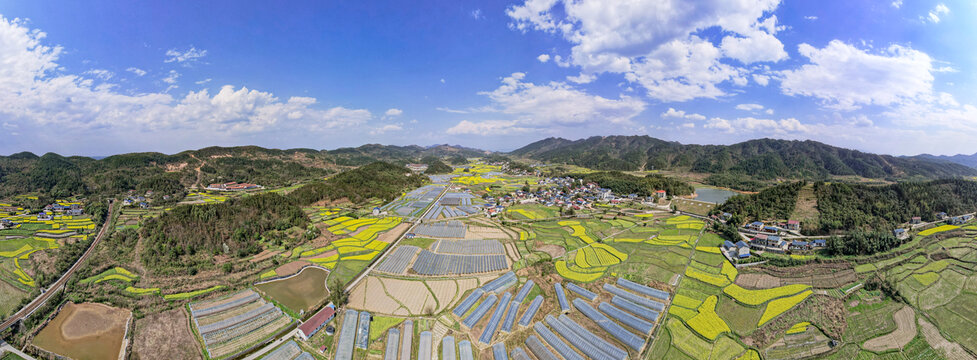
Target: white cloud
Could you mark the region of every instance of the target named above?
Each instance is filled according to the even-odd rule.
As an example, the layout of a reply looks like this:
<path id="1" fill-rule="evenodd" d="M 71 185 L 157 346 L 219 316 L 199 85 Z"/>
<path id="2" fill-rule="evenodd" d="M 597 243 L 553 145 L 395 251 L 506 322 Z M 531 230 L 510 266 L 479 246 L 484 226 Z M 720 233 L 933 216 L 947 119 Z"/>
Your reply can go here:
<path id="1" fill-rule="evenodd" d="M 441 78 L 440 81 L 443 85 L 445 82 L 446 82 L 444 78 Z"/>
<path id="2" fill-rule="evenodd" d="M 125 70 L 132 73 L 138 77 L 141 77 L 147 74 L 147 71 L 134 67 L 130 67 Z"/>
<path id="3" fill-rule="evenodd" d="M 850 110 L 856 109 L 864 105 L 890 105 L 911 100 L 931 92 L 933 79 L 932 60 L 927 54 L 907 47 L 893 45 L 877 54 L 873 54 L 837 40 L 832 40 L 826 47 L 819 49 L 807 44 L 799 44 L 799 53 L 810 60 L 810 64 L 803 65 L 799 69 L 782 71 L 781 89 L 784 94 L 809 96 L 821 99 L 826 107 Z"/>
<path id="4" fill-rule="evenodd" d="M 167 77 L 163 78 L 162 80 L 164 83 L 171 84 L 171 85 L 176 83 L 181 74 L 174 70 L 170 70 Z"/>
<path id="5" fill-rule="evenodd" d="M 165 93 L 148 93 L 129 95 L 114 91 L 114 84 L 95 85 L 92 79 L 55 70 L 60 68 L 57 62 L 62 48 L 44 46 L 41 41 L 45 37 L 43 32 L 28 29 L 20 19 L 9 21 L 0 15 L 0 60 L 5 66 L 0 67 L 0 116 L 6 123 L 28 125 L 37 129 L 42 134 L 56 128 L 59 134 L 77 135 L 115 133 L 133 133 L 162 130 L 182 130 L 186 134 L 217 132 L 222 136 L 286 128 L 310 131 L 364 124 L 373 117 L 368 110 L 335 107 L 323 110 L 315 108 L 316 98 L 292 97 L 285 100 L 277 98 L 271 93 L 225 85 L 213 96 L 206 90 L 188 93 L 181 98 Z M 171 72 L 163 82 L 174 84 L 179 73 Z"/>
<path id="6" fill-rule="evenodd" d="M 781 28 L 776 25 L 776 17 L 769 14 L 779 6 L 780 0 L 740 1 L 706 0 L 642 0 L 611 2 L 595 0 L 526 0 L 520 4 L 508 8 L 507 13 L 512 20 L 509 27 L 522 31 L 536 30 L 559 35 L 572 44 L 571 55 L 565 63 L 554 55 L 556 64 L 580 66 L 586 74 L 599 74 L 605 72 L 625 74 L 629 81 L 637 82 L 647 89 L 650 97 L 666 101 L 683 101 L 701 97 L 714 98 L 726 94 L 716 85 L 728 81 L 742 85 L 745 70 L 719 62 L 724 58 L 734 58 L 746 63 L 761 61 L 779 61 L 787 57 L 782 44 L 774 35 Z M 714 44 L 695 35 L 698 31 L 716 27 L 729 34 L 721 51 Z"/>
<path id="7" fill-rule="evenodd" d="M 938 128 L 977 133 L 977 107 L 969 104 L 961 104 L 951 95 L 947 93 L 939 93 L 931 95 L 922 96 L 920 100 L 902 104 L 884 112 L 883 115 L 897 125 L 927 129 Z"/>
<path id="8" fill-rule="evenodd" d="M 495 120 L 463 120 L 448 130 L 448 134 L 477 133 L 492 132 L 502 134 L 516 133 L 530 131 L 550 131 L 555 127 L 605 126 L 610 124 L 621 125 L 632 125 L 632 119 L 646 109 L 646 103 L 638 99 L 621 94 L 619 99 L 610 99 L 577 89 L 563 82 L 550 82 L 546 84 L 536 84 L 524 81 L 525 73 L 515 73 L 502 79 L 502 85 L 495 90 L 478 93 L 491 99 L 490 105 L 461 111 L 442 108 L 437 110 L 459 113 L 491 113 L 508 115 L 511 119 Z"/>
<path id="9" fill-rule="evenodd" d="M 929 12 L 926 19 L 931 22 L 935 23 L 939 23 L 941 20 L 941 16 L 947 15 L 950 11 L 948 7 L 944 3 L 939 3 Z"/>
<path id="10" fill-rule="evenodd" d="M 735 108 L 739 110 L 748 111 L 755 111 L 764 109 L 764 106 L 763 106 L 759 104 L 740 104 L 735 107 Z"/>
<path id="11" fill-rule="evenodd" d="M 470 135 L 480 135 L 487 136 L 529 132 L 531 129 L 524 127 L 518 125 L 520 121 L 512 120 L 489 120 L 477 122 L 473 122 L 468 120 L 463 120 L 454 126 L 446 130 L 447 134 L 457 135 L 461 134 Z"/>
<path id="12" fill-rule="evenodd" d="M 763 112 L 768 115 L 772 115 L 774 114 L 774 110 L 772 109 L 767 109 Z"/>
<path id="13" fill-rule="evenodd" d="M 113 72 L 103 69 L 92 69 L 83 73 L 92 76 L 101 80 L 108 80 L 115 76 Z"/>
<path id="14" fill-rule="evenodd" d="M 540 54 L 537 58 L 538 61 L 542 63 L 546 63 L 550 58 L 550 55 L 546 54 Z"/>
<path id="15" fill-rule="evenodd" d="M 776 16 L 770 16 L 766 21 L 756 24 L 743 36 L 727 36 L 723 38 L 720 46 L 725 56 L 736 59 L 745 64 L 749 64 L 759 62 L 777 62 L 788 58 L 788 54 L 784 50 L 784 46 L 774 35 L 778 29 L 776 22 Z"/>
<path id="16" fill-rule="evenodd" d="M 690 120 L 701 121 L 706 119 L 706 116 L 700 114 L 694 113 L 687 113 L 683 110 L 677 110 L 673 108 L 670 108 L 659 116 L 662 118 L 687 119 Z"/>
<path id="17" fill-rule="evenodd" d="M 813 21 L 818 20 L 818 16 L 805 16 L 804 19 L 811 21 Z"/>
<path id="18" fill-rule="evenodd" d="M 400 124 L 388 124 L 375 128 L 369 132 L 372 135 L 379 135 L 395 131 L 401 131 L 405 128 Z"/>
<path id="19" fill-rule="evenodd" d="M 810 128 L 794 118 L 790 118 L 778 120 L 766 119 L 762 119 L 751 117 L 739 118 L 731 120 L 716 117 L 710 119 L 703 127 L 732 133 L 748 133 L 768 135 L 793 135 L 811 132 Z"/>
<path id="20" fill-rule="evenodd" d="M 903 0 L 894 0 L 896 1 L 892 1 L 891 6 L 897 9 L 901 8 L 902 4 L 903 4 Z"/>
<path id="21" fill-rule="evenodd" d="M 467 114 L 471 112 L 467 110 L 454 109 L 445 107 L 436 107 L 436 110 L 450 113 L 463 114 Z"/>
<path id="22" fill-rule="evenodd" d="M 189 49 L 182 51 L 175 49 L 168 50 L 165 54 L 168 57 L 163 61 L 166 63 L 177 62 L 187 64 L 195 62 L 207 55 L 207 50 L 196 49 L 193 45 Z"/>
<path id="23" fill-rule="evenodd" d="M 472 11 L 471 11 L 470 15 L 472 18 L 477 20 L 483 18 L 481 9 L 476 9 Z"/>
<path id="24" fill-rule="evenodd" d="M 579 84 L 586 84 L 591 82 L 596 79 L 596 75 L 583 73 L 578 74 L 580 75 L 574 76 L 566 76 L 567 80 Z"/>
<path id="25" fill-rule="evenodd" d="M 390 108 L 392 109 L 388 109 L 385 113 L 385 116 L 390 117 L 394 117 L 399 116 L 403 114 L 403 110 L 395 108 Z"/>
<path id="26" fill-rule="evenodd" d="M 770 76 L 763 75 L 761 74 L 753 74 L 752 77 L 754 81 L 758 84 L 762 86 L 767 86 L 769 82 L 770 78 Z"/>
<path id="27" fill-rule="evenodd" d="M 503 79 L 500 87 L 492 91 L 478 93 L 488 96 L 492 103 L 491 110 L 512 115 L 535 124 L 577 124 L 599 122 L 624 123 L 629 121 L 644 110 L 646 104 L 641 100 L 622 95 L 618 100 L 608 99 L 600 96 L 592 95 L 561 82 L 552 82 L 541 85 L 522 81 L 526 75 L 522 73 L 515 73 Z"/>
<path id="28" fill-rule="evenodd" d="M 212 81 L 211 77 L 206 79 L 194 82 L 198 85 L 203 85 L 208 83 Z"/>

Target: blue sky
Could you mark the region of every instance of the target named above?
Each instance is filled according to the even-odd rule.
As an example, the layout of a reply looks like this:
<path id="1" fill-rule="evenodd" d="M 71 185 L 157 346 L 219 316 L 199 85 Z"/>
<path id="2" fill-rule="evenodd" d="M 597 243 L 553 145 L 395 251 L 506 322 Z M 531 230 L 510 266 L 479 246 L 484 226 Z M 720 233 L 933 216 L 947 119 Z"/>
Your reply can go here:
<path id="1" fill-rule="evenodd" d="M 977 54 L 972 37 L 977 31 L 977 4 L 971 1 L 776 1 L 673 0 L 597 1 L 527 0 L 479 2 L 386 1 L 352 2 L 175 1 L 153 4 L 117 1 L 72 2 L 18 1 L 0 3 L 0 78 L 0 155 L 23 151 L 94 155 L 141 151 L 174 152 L 214 145 L 257 145 L 269 147 L 331 149 L 368 143 L 431 145 L 445 143 L 507 151 L 552 135 L 573 139 L 599 135 L 645 135 L 687 143 L 727 144 L 757 138 L 809 139 L 865 151 L 894 154 L 977 153 Z"/>

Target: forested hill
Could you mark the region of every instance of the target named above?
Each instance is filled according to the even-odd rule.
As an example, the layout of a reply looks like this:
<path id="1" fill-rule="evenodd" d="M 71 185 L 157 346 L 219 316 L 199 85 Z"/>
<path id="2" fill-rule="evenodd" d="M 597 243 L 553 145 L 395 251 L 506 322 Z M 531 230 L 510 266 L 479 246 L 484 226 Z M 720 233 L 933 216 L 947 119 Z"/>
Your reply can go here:
<path id="1" fill-rule="evenodd" d="M 323 200 L 348 200 L 356 202 L 377 198 L 387 201 L 399 196 L 403 192 L 425 184 L 425 177 L 413 174 L 404 167 L 382 162 L 376 162 L 340 173 L 324 181 L 316 181 L 301 187 L 285 195 L 266 193 L 232 199 L 223 203 L 200 205 L 180 205 L 156 218 L 146 221 L 139 234 L 144 238 L 143 263 L 156 273 L 181 273 L 210 263 L 213 255 L 221 254 L 242 257 L 261 252 L 263 242 L 272 242 L 279 245 L 283 242 L 294 241 L 300 229 L 314 230 L 308 228 L 309 220 L 301 208 Z"/>
<path id="2" fill-rule="evenodd" d="M 186 188 L 198 183 L 203 186 L 210 183 L 231 181 L 248 182 L 269 186 L 289 185 L 297 181 L 324 177 L 336 172 L 336 166 L 318 151 L 305 149 L 279 150 L 249 146 L 228 148 L 212 147 L 170 155 L 158 153 L 134 153 L 110 156 L 99 160 L 79 156 L 65 157 L 51 152 L 40 156 L 29 153 L 20 153 L 5 157 L 0 156 L 0 198 L 21 194 L 36 194 L 53 197 L 64 197 L 74 195 L 113 195 L 133 189 L 161 191 Z M 161 184 L 166 188 L 155 188 Z"/>
<path id="3" fill-rule="evenodd" d="M 548 163 L 564 163 L 600 170 L 619 170 L 626 171 L 659 169 L 687 171 L 720 175 L 710 180 L 718 185 L 734 186 L 745 178 L 761 180 L 784 179 L 826 179 L 831 176 L 855 175 L 868 178 L 899 179 L 930 179 L 963 176 L 977 176 L 977 170 L 959 164 L 916 157 L 904 158 L 873 154 L 831 146 L 813 141 L 796 141 L 765 139 L 752 140 L 731 145 L 689 145 L 665 141 L 646 136 L 609 136 L 589 138 L 573 141 L 560 138 L 550 138 L 533 143 L 512 152 L 511 155 L 529 158 Z"/>
<path id="4" fill-rule="evenodd" d="M 409 162 L 418 162 L 422 159 L 432 157 L 449 159 L 454 165 L 460 165 L 467 162 L 466 158 L 477 157 L 483 157 L 491 153 L 486 151 L 454 145 L 440 145 L 425 147 L 415 145 L 403 146 L 368 144 L 353 148 L 340 148 L 335 150 L 325 151 L 338 165 L 349 166 L 358 166 L 380 161 L 394 163 L 398 165 Z"/>
<path id="5" fill-rule="evenodd" d="M 298 204 L 307 205 L 325 200 L 334 200 L 347 199 L 353 202 L 358 202 L 372 198 L 376 198 L 386 201 L 392 200 L 405 191 L 423 185 L 426 181 L 427 177 L 414 174 L 404 167 L 383 162 L 375 162 L 361 167 L 343 172 L 330 178 L 324 182 L 317 182 L 305 185 L 289 193 L 288 197 Z"/>
<path id="6" fill-rule="evenodd" d="M 977 153 L 969 155 L 961 154 L 949 156 L 945 155 L 939 155 L 941 156 L 927 154 L 923 154 L 912 157 L 913 158 L 917 158 L 930 160 L 934 160 L 945 161 L 959 164 L 967 166 L 973 168 L 977 168 Z"/>
<path id="7" fill-rule="evenodd" d="M 364 145 L 360 147 L 331 150 L 296 149 L 282 150 L 252 146 L 230 147 L 211 147 L 169 155 L 155 152 L 122 154 L 98 159 L 78 156 L 66 157 L 52 153 L 41 156 L 26 152 L 0 157 L 0 198 L 22 194 L 38 194 L 53 197 L 64 197 L 72 195 L 114 195 L 131 189 L 164 191 L 173 188 L 188 188 L 195 184 L 206 186 L 210 183 L 231 181 L 255 183 L 269 187 L 290 185 L 297 182 L 329 176 L 341 170 L 378 161 L 385 161 L 400 165 L 433 157 L 446 159 L 454 163 L 465 163 L 467 157 L 485 156 L 484 151 L 455 146 L 443 145 L 429 147 L 407 146 Z M 155 188 L 163 184 L 166 188 Z"/>
<path id="8" fill-rule="evenodd" d="M 860 185 L 818 182 L 813 185 L 817 214 L 815 223 L 801 223 L 805 231 L 812 234 L 825 234 L 841 231 L 862 230 L 888 233 L 918 215 L 924 221 L 934 221 L 936 213 L 945 212 L 953 216 L 977 211 L 977 182 L 963 179 L 944 179 L 924 182 L 906 182 L 889 185 Z M 735 196 L 716 209 L 715 213 L 728 212 L 734 214 L 736 224 L 755 220 L 768 221 L 772 220 L 781 221 L 790 219 L 794 211 L 799 189 L 804 185 L 799 182 L 771 187 L 756 194 Z"/>

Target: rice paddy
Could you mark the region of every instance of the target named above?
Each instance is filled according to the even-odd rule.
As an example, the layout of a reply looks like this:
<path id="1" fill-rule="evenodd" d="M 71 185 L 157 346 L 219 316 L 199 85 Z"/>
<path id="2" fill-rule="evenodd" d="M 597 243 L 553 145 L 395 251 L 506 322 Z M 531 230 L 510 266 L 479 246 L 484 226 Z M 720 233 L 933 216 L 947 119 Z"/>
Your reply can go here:
<path id="1" fill-rule="evenodd" d="M 329 272 L 316 267 L 306 267 L 296 275 L 284 279 L 274 280 L 256 284 L 255 287 L 270 298 L 296 313 L 312 311 L 316 305 L 323 302 L 328 294 L 326 282 Z"/>

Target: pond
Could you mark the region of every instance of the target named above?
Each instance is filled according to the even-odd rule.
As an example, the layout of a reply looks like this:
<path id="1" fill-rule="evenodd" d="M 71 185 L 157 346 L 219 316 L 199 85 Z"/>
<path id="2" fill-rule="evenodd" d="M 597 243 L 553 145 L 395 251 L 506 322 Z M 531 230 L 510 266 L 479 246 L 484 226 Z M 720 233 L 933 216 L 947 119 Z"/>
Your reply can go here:
<path id="1" fill-rule="evenodd" d="M 706 187 L 699 187 L 695 189 L 696 199 L 694 200 L 719 204 L 724 203 L 729 198 L 739 193 L 733 191 L 716 188 Z"/>
<path id="2" fill-rule="evenodd" d="M 57 316 L 48 323 L 37 335 L 33 340 L 34 345 L 51 352 L 72 358 L 81 360 L 118 359 L 121 351 L 127 323 L 130 316 L 129 311 L 101 304 L 89 303 L 76 304 L 67 302 Z"/>
<path id="3" fill-rule="evenodd" d="M 310 266 L 303 269 L 296 275 L 283 279 L 266 282 L 255 285 L 255 287 L 286 307 L 296 312 L 303 310 L 307 312 L 324 300 L 327 296 L 326 282 L 329 272 L 317 267 Z"/>

